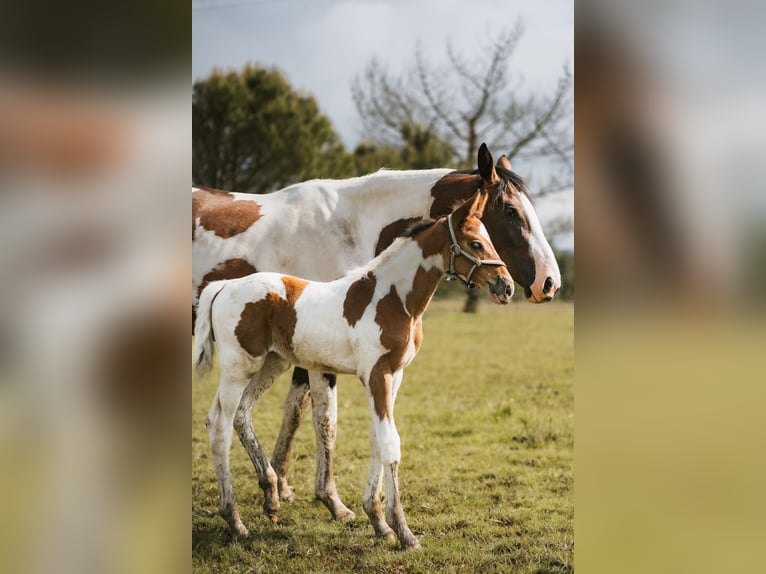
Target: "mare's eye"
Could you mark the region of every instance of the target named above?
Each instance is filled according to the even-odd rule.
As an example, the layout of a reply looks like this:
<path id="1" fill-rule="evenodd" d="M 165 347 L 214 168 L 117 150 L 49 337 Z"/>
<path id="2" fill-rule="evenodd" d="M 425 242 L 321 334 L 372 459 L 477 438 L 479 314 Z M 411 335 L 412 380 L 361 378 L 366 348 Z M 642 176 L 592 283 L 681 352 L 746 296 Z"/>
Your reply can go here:
<path id="1" fill-rule="evenodd" d="M 507 217 L 513 217 L 517 215 L 517 213 L 516 209 L 510 206 L 506 206 L 504 212 Z"/>
<path id="2" fill-rule="evenodd" d="M 472 241 L 470 245 L 472 249 L 477 250 L 475 251 L 480 251 L 483 247 L 480 241 Z"/>

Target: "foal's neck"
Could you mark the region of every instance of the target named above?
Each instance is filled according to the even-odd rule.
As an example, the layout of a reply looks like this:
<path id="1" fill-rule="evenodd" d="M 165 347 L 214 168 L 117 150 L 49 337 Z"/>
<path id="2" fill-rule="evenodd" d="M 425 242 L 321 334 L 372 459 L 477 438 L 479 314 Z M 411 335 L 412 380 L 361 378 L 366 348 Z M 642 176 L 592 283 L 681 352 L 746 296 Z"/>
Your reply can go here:
<path id="1" fill-rule="evenodd" d="M 407 313 L 413 318 L 420 317 L 426 309 L 444 274 L 451 241 L 445 222 L 441 220 L 432 226 L 417 233 L 414 237 L 399 239 L 382 253 L 371 270 L 379 279 L 388 278 L 393 286 L 399 286 L 397 292 Z"/>

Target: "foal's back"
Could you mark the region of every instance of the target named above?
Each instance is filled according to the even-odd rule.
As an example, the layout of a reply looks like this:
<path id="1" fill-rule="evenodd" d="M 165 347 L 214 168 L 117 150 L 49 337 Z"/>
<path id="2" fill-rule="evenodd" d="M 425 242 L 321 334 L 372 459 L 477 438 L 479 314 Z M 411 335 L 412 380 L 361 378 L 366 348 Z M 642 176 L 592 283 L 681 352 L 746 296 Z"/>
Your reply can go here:
<path id="1" fill-rule="evenodd" d="M 306 368 L 338 373 L 353 374 L 358 371 L 348 323 L 343 315 L 343 305 L 348 287 L 354 278 L 344 278 L 328 283 L 307 281 L 296 277 L 274 273 L 256 273 L 243 278 L 222 282 L 224 286 L 216 298 L 213 309 L 213 323 L 222 361 L 256 369 L 264 355 L 270 352 L 276 353 L 295 365 Z"/>

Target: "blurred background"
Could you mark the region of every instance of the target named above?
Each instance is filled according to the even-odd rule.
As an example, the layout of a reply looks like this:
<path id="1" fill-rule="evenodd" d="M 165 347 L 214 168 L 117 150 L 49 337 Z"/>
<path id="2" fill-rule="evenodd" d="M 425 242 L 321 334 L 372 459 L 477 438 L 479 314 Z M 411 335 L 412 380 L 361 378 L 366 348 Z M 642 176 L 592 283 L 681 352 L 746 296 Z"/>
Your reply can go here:
<path id="1" fill-rule="evenodd" d="M 764 239 L 766 208 L 762 163 L 766 130 L 764 69 L 761 62 L 763 5 L 753 2 L 656 2 L 646 3 L 577 1 L 575 24 L 575 115 L 578 314 L 576 333 L 576 568 L 586 572 L 727 572 L 760 570 L 759 540 L 764 537 L 764 475 L 762 406 L 766 397 L 761 357 L 764 347 Z"/>
<path id="2" fill-rule="evenodd" d="M 476 124 L 476 142 L 487 141 L 495 155 L 516 151 L 513 167 L 529 181 L 549 234 L 560 252 L 578 250 L 576 514 L 576 566 L 586 572 L 747 572 L 758 568 L 764 531 L 763 387 L 765 211 L 762 161 L 766 131 L 761 2 L 576 2 L 572 60 L 571 3 L 458 3 L 221 1 L 191 3 L 11 3 L 2 8 L 0 43 L 0 270 L 0 443 L 3 516 L 0 520 L 0 570 L 32 572 L 189 571 L 188 183 L 190 170 L 195 182 L 255 192 L 259 183 L 236 171 L 221 173 L 189 143 L 201 103 L 241 93 L 247 110 L 248 86 L 259 82 L 275 92 L 274 118 L 305 113 L 320 155 L 283 141 L 278 149 L 295 163 L 283 183 L 317 175 L 320 164 L 343 176 L 388 166 L 472 165 L 469 113 L 473 87 L 481 88 L 488 54 L 507 64 L 494 111 Z M 552 123 L 549 138 L 541 137 L 534 120 L 570 106 L 574 81 L 577 234 L 572 242 L 572 151 L 556 139 L 572 126 Z M 294 41 L 282 41 L 290 28 L 302 33 Z M 539 32 L 554 20 L 560 32 Z M 194 56 L 190 62 L 190 10 Z M 191 71 L 192 123 L 188 120 Z M 331 78 L 324 87 L 310 79 Z"/>

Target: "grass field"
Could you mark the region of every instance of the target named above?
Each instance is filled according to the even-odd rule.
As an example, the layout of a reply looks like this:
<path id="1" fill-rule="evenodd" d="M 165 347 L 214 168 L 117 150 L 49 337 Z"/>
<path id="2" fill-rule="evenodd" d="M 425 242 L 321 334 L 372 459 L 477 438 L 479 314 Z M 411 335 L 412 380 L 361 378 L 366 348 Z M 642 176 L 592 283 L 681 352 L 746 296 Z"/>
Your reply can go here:
<path id="1" fill-rule="evenodd" d="M 396 420 L 402 443 L 400 483 L 404 510 L 410 526 L 421 542 L 422 550 L 399 553 L 391 543 L 376 540 L 361 503 L 369 459 L 369 411 L 361 383 L 352 376 L 338 377 L 339 422 L 334 473 L 341 498 L 358 516 L 352 524 L 334 523 L 325 507 L 313 498 L 314 439 L 309 410 L 297 436 L 289 479 L 297 500 L 282 504 L 279 526 L 272 526 L 261 509 L 263 498 L 253 467 L 235 435 L 231 456 L 233 479 L 242 518 L 252 535 L 246 540 L 233 542 L 223 519 L 217 513 L 217 483 L 210 458 L 204 421 L 217 385 L 217 367 L 206 380 L 193 382 L 192 443 L 192 529 L 193 571 L 198 573 L 293 572 L 376 572 L 401 574 L 423 572 L 499 572 L 552 573 L 573 571 L 573 442 L 574 438 L 573 389 L 573 306 L 564 302 L 541 305 L 519 303 L 501 307 L 484 302 L 477 316 L 460 313 L 461 300 L 434 301 L 426 314 L 422 351 L 406 371 L 396 406 Z M 252 420 L 261 443 L 271 452 L 279 427 L 290 374 L 285 374 L 257 403 Z"/>

